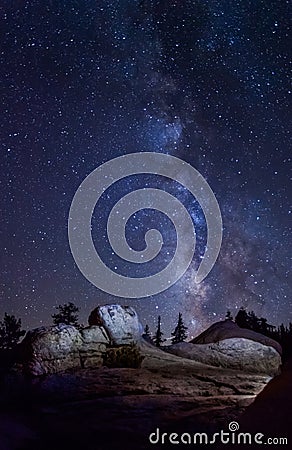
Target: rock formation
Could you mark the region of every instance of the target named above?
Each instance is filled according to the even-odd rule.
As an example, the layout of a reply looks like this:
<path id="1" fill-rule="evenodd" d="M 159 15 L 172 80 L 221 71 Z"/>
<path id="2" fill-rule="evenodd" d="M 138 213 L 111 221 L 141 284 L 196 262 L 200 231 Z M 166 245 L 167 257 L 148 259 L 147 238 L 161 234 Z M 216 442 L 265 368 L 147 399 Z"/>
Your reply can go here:
<path id="1" fill-rule="evenodd" d="M 278 374 L 281 363 L 281 358 L 278 352 L 273 348 L 251 340 L 243 338 L 231 338 L 218 341 L 219 342 L 208 344 L 195 344 L 184 342 L 165 347 L 167 351 L 181 357 L 190 359 L 214 366 L 231 369 L 241 372 L 265 374 L 273 376 Z"/>
<path id="2" fill-rule="evenodd" d="M 95 308 L 89 316 L 89 327 L 79 330 L 73 326 L 69 325 L 61 324 L 49 327 L 41 327 L 28 332 L 20 346 L 21 360 L 24 371 L 29 374 L 35 376 L 58 372 L 73 368 L 101 367 L 103 363 L 103 357 L 109 345 L 122 345 L 134 343 L 140 340 L 141 332 L 141 328 L 136 311 L 130 307 L 123 307 L 119 305 L 106 305 Z"/>
<path id="3" fill-rule="evenodd" d="M 231 320 L 225 320 L 213 324 L 206 330 L 198 336 L 189 342 L 196 344 L 203 344 L 214 343 L 225 339 L 234 338 L 243 338 L 258 342 L 266 346 L 273 347 L 282 356 L 282 349 L 280 344 L 274 340 L 266 336 L 248 329 L 240 328 L 236 323 Z"/>
<path id="4" fill-rule="evenodd" d="M 216 343 L 200 344 L 184 343 L 173 345 L 170 353 L 139 338 L 141 332 L 137 316 L 132 308 L 124 308 L 118 305 L 108 305 L 94 309 L 90 316 L 90 326 L 80 330 L 68 325 L 39 328 L 28 333 L 21 345 L 24 369 L 32 375 L 47 375 L 43 377 L 24 377 L 19 370 L 12 371 L 3 382 L 0 391 L 0 403 L 10 406 L 0 412 L 0 418 L 6 429 L 0 429 L 0 447 L 4 445 L 5 450 L 14 448 L 51 450 L 67 447 L 72 449 L 93 448 L 117 450 L 121 448 L 132 450 L 149 448 L 148 436 L 158 428 L 164 431 L 198 432 L 222 429 L 228 431 L 228 423 L 234 420 L 239 421 L 241 415 L 268 383 L 280 365 L 280 356 L 273 347 L 242 337 L 223 339 Z M 104 353 L 113 350 L 112 344 L 136 342 L 144 359 L 140 368 L 109 368 L 103 365 Z M 14 430 L 19 430 L 19 441 L 13 448 Z M 22 423 L 29 427 L 21 431 Z M 16 405 L 14 414 L 12 405 Z"/>
<path id="5" fill-rule="evenodd" d="M 135 311 L 132 307 L 123 307 L 119 305 L 105 305 L 94 308 L 89 317 L 89 327 L 79 330 L 72 326 L 63 324 L 49 327 L 42 327 L 28 332 L 21 345 L 22 363 L 24 371 L 34 376 L 55 373 L 74 368 L 81 368 L 102 367 L 108 347 L 136 343 L 140 348 L 142 355 L 146 348 L 141 337 L 142 329 Z M 239 372 L 256 373 L 272 376 L 278 373 L 281 362 L 281 358 L 278 352 L 277 343 L 261 335 L 241 329 L 229 321 L 216 323 L 192 342 L 201 342 L 200 344 L 188 343 L 177 344 L 152 351 L 153 358 L 160 361 L 160 368 L 169 357 L 166 352 L 171 353 L 181 359 L 183 365 L 183 358 L 207 365 L 235 370 Z M 148 353 L 153 346 L 147 343 Z M 243 336 L 232 337 L 235 334 Z"/>
<path id="6" fill-rule="evenodd" d="M 142 333 L 137 313 L 132 307 L 128 306 L 115 305 L 109 305 L 99 306 L 92 311 L 89 317 L 89 325 L 102 325 L 106 330 L 110 339 L 112 344 L 117 345 L 129 344 L 138 341 Z"/>
<path id="7" fill-rule="evenodd" d="M 41 327 L 28 332 L 21 344 L 21 356 L 23 367 L 25 372 L 35 376 L 62 371 L 74 367 L 80 366 L 80 359 L 79 350 L 82 345 L 82 340 L 79 331 L 73 326 L 62 324 L 49 327 Z"/>
<path id="8" fill-rule="evenodd" d="M 103 361 L 103 356 L 109 343 L 109 339 L 103 327 L 94 326 L 85 328 L 80 331 L 71 325 L 60 324 L 49 327 L 41 327 L 28 332 L 21 344 L 20 348 L 21 362 L 25 373 L 36 376 L 58 372 L 73 368 L 98 367 L 102 365 Z"/>
<path id="9" fill-rule="evenodd" d="M 102 326 L 96 326 L 92 326 L 81 329 L 80 333 L 82 344 L 79 348 L 80 359 L 80 363 L 81 367 L 85 368 L 92 367 L 100 367 L 103 363 L 103 357 L 109 344 L 109 338 L 105 330 Z"/>

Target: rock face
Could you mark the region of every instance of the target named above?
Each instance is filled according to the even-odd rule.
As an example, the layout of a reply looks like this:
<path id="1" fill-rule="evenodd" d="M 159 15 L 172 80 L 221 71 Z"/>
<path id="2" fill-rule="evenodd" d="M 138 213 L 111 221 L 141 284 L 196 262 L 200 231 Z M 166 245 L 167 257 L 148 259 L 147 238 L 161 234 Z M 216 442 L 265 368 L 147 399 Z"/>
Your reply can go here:
<path id="1" fill-rule="evenodd" d="M 194 344 L 184 342 L 165 347 L 165 350 L 180 357 L 186 358 L 214 366 L 250 373 L 264 374 L 272 376 L 279 373 L 281 362 L 281 358 L 278 352 L 273 348 L 251 340 L 243 338 L 231 338 L 209 344 Z"/>
<path id="2" fill-rule="evenodd" d="M 90 325 L 103 325 L 110 338 L 112 344 L 117 345 L 129 344 L 138 341 L 141 336 L 141 328 L 136 311 L 132 307 L 113 304 L 115 305 L 109 305 L 99 306 L 92 311 L 88 320 Z"/>
<path id="3" fill-rule="evenodd" d="M 268 337 L 261 334 L 248 329 L 240 328 L 236 323 L 231 320 L 224 320 L 226 321 L 217 322 L 212 325 L 206 330 L 198 336 L 189 342 L 196 344 L 203 344 L 214 343 L 225 339 L 232 338 L 245 338 L 262 344 L 267 346 L 272 347 L 282 356 L 282 349 L 280 344 L 274 340 Z"/>
<path id="4" fill-rule="evenodd" d="M 135 310 L 130 307 L 123 307 L 115 304 L 111 305 L 99 306 L 90 314 L 89 321 L 90 326 L 79 331 L 78 329 L 73 326 L 62 324 L 49 327 L 41 327 L 28 332 L 21 345 L 20 351 L 23 369 L 27 373 L 36 376 L 58 372 L 73 368 L 81 368 L 100 367 L 103 363 L 103 358 L 109 345 L 119 345 L 128 344 L 139 341 L 141 334 L 141 327 Z"/>
<path id="5" fill-rule="evenodd" d="M 103 356 L 109 343 L 109 338 L 106 332 L 103 327 L 95 326 L 91 326 L 81 330 L 80 332 L 82 344 L 79 350 L 81 362 L 81 366 L 85 368 L 92 367 L 97 367 L 103 365 Z"/>
<path id="6" fill-rule="evenodd" d="M 40 375 L 58 372 L 70 368 L 80 366 L 80 360 L 79 349 L 82 344 L 81 336 L 78 330 L 73 326 L 62 324 L 56 326 L 46 327 L 41 327 L 28 332 L 22 343 L 22 355 L 24 370 L 33 375 Z"/>
<path id="7" fill-rule="evenodd" d="M 95 326 L 86 328 L 80 331 L 73 326 L 62 324 L 54 326 L 38 328 L 28 332 L 21 345 L 21 357 L 24 371 L 32 375 L 37 376 L 58 372 L 73 368 L 90 367 L 97 367 L 102 365 L 102 358 L 109 340 L 105 331 L 102 327 Z"/>
<path id="8" fill-rule="evenodd" d="M 90 326 L 79 331 L 73 326 L 62 324 L 49 327 L 42 327 L 28 332 L 21 345 L 22 365 L 25 372 L 35 376 L 60 372 L 72 368 L 95 368 L 103 365 L 107 348 L 112 345 L 119 346 L 127 344 L 136 343 L 141 346 L 141 326 L 134 308 L 115 304 L 110 305 L 99 306 L 92 311 L 89 318 Z M 241 329 L 231 321 L 226 321 L 215 324 L 198 337 L 194 343 L 182 343 L 167 347 L 163 347 L 167 352 L 185 358 L 212 366 L 236 370 L 240 372 L 273 375 L 278 373 L 281 360 L 277 343 L 262 335 Z M 235 334 L 246 335 L 242 337 L 231 337 Z M 159 355 L 168 353 L 160 351 Z M 153 347 L 149 344 L 149 349 Z"/>

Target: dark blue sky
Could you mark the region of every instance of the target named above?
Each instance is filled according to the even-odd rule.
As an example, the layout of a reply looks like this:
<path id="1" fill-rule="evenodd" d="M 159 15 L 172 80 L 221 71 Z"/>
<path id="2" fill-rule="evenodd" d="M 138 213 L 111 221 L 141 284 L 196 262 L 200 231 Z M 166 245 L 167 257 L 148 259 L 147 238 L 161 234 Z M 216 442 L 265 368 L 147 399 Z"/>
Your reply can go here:
<path id="1" fill-rule="evenodd" d="M 147 321 L 152 329 L 159 313 L 167 336 L 181 310 L 192 335 L 213 321 L 223 317 L 228 307 L 234 312 L 243 305 L 275 324 L 292 320 L 291 288 L 291 148 L 289 137 L 291 111 L 290 106 L 289 40 L 291 7 L 287 1 L 226 1 L 169 1 L 132 0 L 108 1 L 5 1 L 1 2 L 1 95 L 2 99 L 1 142 L 1 296 L 0 313 L 6 311 L 21 317 L 26 328 L 50 323 L 54 306 L 71 300 L 80 306 L 82 322 L 98 303 L 117 301 L 130 304 L 136 308 L 144 325 Z M 127 301 L 111 297 L 91 285 L 78 270 L 70 252 L 67 235 L 67 218 L 72 198 L 79 184 L 95 167 L 116 156 L 137 151 L 151 151 L 167 153 L 183 159 L 200 171 L 212 188 L 221 207 L 224 225 L 223 245 L 218 262 L 209 276 L 198 288 L 193 284 L 193 266 L 176 285 L 153 298 Z M 138 184 L 140 180 L 128 180 L 112 192 L 96 212 L 96 226 L 105 227 L 106 213 L 118 193 L 122 196 Z M 160 214 L 155 218 L 142 211 L 135 224 L 131 218 L 128 233 L 129 242 L 143 243 L 143 222 L 164 224 Z M 203 245 L 206 233 L 200 208 L 183 190 L 177 194 L 189 209 Z M 152 184 L 167 187 L 164 180 L 151 180 Z M 105 258 L 112 250 L 104 248 Z M 166 234 L 173 241 L 171 228 Z M 96 245 L 105 246 L 103 239 Z"/>

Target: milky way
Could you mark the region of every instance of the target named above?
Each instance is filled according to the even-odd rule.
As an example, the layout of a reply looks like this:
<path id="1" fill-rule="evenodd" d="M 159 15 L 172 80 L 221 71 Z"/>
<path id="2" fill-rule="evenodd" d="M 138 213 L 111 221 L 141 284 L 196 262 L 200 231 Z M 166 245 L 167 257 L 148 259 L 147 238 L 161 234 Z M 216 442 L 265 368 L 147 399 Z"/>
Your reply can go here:
<path id="1" fill-rule="evenodd" d="M 70 205 L 77 187 L 94 168 L 108 160 L 126 153 L 151 151 L 167 153 L 183 159 L 195 167 L 207 180 L 220 204 L 224 224 L 222 249 L 217 263 L 205 281 L 199 285 L 194 284 L 194 275 L 206 242 L 206 227 L 200 206 L 181 185 L 153 177 L 126 179 L 107 192 L 95 212 L 93 223 L 95 242 L 110 266 L 116 264 L 106 237 L 106 219 L 111 208 L 120 197 L 140 186 L 158 187 L 172 193 L 184 203 L 193 219 L 198 241 L 195 258 L 185 276 L 171 288 L 151 298 L 129 301 L 137 310 L 143 323 L 154 329 L 157 316 L 161 314 L 164 333 L 168 337 L 180 310 L 192 336 L 212 322 L 223 318 L 228 308 L 234 313 L 242 306 L 253 310 L 275 324 L 292 320 L 290 265 L 291 261 L 291 181 L 289 135 L 290 126 L 288 54 L 290 5 L 285 1 L 193 1 L 101 0 L 36 2 L 3 0 L 1 4 L 1 77 L 3 110 L 1 124 L 1 315 L 6 311 L 22 318 L 25 327 L 49 324 L 56 305 L 73 300 L 81 309 L 81 319 L 84 324 L 89 311 L 99 303 L 115 302 L 130 303 L 106 294 L 91 285 L 78 270 L 71 255 L 67 235 L 67 222 Z M 172 225 L 161 214 L 143 210 L 130 219 L 126 229 L 128 242 L 136 249 L 143 249 L 145 232 L 150 226 L 164 231 L 165 245 L 156 266 L 163 266 L 173 254 L 175 239 Z"/>

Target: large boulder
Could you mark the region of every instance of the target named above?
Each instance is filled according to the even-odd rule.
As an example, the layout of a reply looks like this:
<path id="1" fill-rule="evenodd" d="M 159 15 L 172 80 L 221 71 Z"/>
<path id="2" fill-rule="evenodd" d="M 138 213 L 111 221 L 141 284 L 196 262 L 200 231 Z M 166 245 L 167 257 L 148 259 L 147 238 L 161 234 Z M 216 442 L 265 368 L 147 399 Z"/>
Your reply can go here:
<path id="1" fill-rule="evenodd" d="M 103 365 L 103 358 L 106 352 L 107 347 L 109 343 L 109 338 L 104 328 L 99 326 L 91 326 L 81 330 L 80 332 L 82 343 L 80 350 L 81 366 L 85 368 L 92 367 L 97 367 Z"/>
<path id="2" fill-rule="evenodd" d="M 169 346 L 163 348 L 168 352 L 178 356 L 196 361 L 213 366 L 235 370 L 242 372 L 262 374 L 273 376 L 279 373 L 281 362 L 281 358 L 279 354 L 273 347 L 267 346 L 249 339 L 241 338 L 231 338 L 208 344 L 195 344 L 183 342 Z"/>
<path id="3" fill-rule="evenodd" d="M 103 356 L 109 343 L 109 339 L 105 331 L 102 327 L 94 326 L 79 330 L 70 325 L 60 324 L 49 327 L 41 327 L 28 332 L 25 338 L 20 345 L 20 357 L 23 370 L 27 373 L 36 376 L 60 372 L 71 368 L 94 367 L 100 367 L 103 363 Z"/>
<path id="4" fill-rule="evenodd" d="M 248 329 L 240 328 L 236 323 L 231 320 L 226 320 L 224 321 L 217 322 L 212 325 L 206 330 L 198 336 L 189 342 L 196 344 L 204 344 L 213 343 L 227 339 L 232 338 L 243 338 L 251 340 L 273 348 L 282 356 L 282 349 L 280 344 L 274 340 L 266 336 Z"/>
<path id="5" fill-rule="evenodd" d="M 81 368 L 98 367 L 103 365 L 104 356 L 109 345 L 120 345 L 134 343 L 139 341 L 142 332 L 136 311 L 132 308 L 127 306 L 114 305 L 98 306 L 90 315 L 89 320 L 89 327 L 79 330 L 73 326 L 69 325 L 61 324 L 49 327 L 41 327 L 28 332 L 20 347 L 20 358 L 22 367 L 25 372 L 35 376 L 55 373 L 74 368 Z"/>
<path id="6" fill-rule="evenodd" d="M 80 367 L 80 360 L 79 349 L 82 345 L 82 341 L 80 333 L 74 326 L 61 324 L 49 327 L 42 327 L 29 331 L 21 344 L 22 350 L 22 360 L 24 370 L 32 375 L 40 375 L 57 372 L 74 367 Z"/>
<path id="7" fill-rule="evenodd" d="M 100 306 L 99 306 L 92 311 L 88 319 L 89 325 L 103 326 L 110 338 L 111 344 L 120 345 L 133 343 L 139 341 L 141 334 L 141 328 L 136 311 L 131 306 L 123 306 L 117 304 Z"/>

